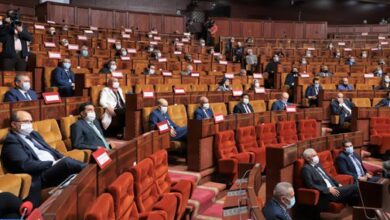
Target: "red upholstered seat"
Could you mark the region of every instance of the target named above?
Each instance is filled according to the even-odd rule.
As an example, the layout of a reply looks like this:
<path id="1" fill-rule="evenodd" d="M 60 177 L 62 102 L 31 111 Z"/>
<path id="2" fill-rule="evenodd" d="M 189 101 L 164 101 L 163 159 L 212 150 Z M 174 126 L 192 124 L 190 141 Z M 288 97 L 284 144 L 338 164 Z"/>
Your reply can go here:
<path id="1" fill-rule="evenodd" d="M 371 144 L 378 146 L 379 146 L 379 152 L 383 154 L 384 153 L 388 150 L 390 150 L 390 118 L 380 117 L 372 117 L 370 120 L 370 140 Z"/>
<path id="2" fill-rule="evenodd" d="M 172 182 L 168 173 L 168 155 L 166 150 L 159 150 L 149 157 L 153 160 L 155 173 L 156 182 L 159 193 L 176 193 L 180 194 L 180 207 L 176 213 L 177 219 L 181 219 L 190 198 L 194 189 L 194 183 L 188 180 L 181 180 L 178 182 Z"/>
<path id="3" fill-rule="evenodd" d="M 256 131 L 254 126 L 248 126 L 246 127 L 242 127 L 237 130 L 237 139 L 238 143 L 237 143 L 239 151 L 242 152 L 249 152 L 253 153 L 255 157 L 254 160 L 255 163 L 260 163 L 263 169 L 264 169 L 266 161 L 265 156 L 265 147 L 263 146 L 259 146 L 257 142 L 256 141 Z"/>
<path id="4" fill-rule="evenodd" d="M 318 127 L 317 123 L 315 119 L 305 119 L 303 120 L 299 120 L 298 123 L 298 134 L 299 140 L 304 140 L 316 138 L 318 133 Z"/>
<path id="5" fill-rule="evenodd" d="M 262 123 L 256 127 L 257 139 L 258 146 L 263 147 L 276 146 L 274 147 L 283 146 L 283 144 L 279 144 L 277 140 L 276 126 L 275 123 Z"/>
<path id="6" fill-rule="evenodd" d="M 235 141 L 234 134 L 233 130 L 226 130 L 228 131 L 223 131 L 216 134 L 214 147 L 215 149 L 215 154 L 218 161 L 218 167 L 220 174 L 224 174 L 233 179 L 237 177 L 238 165 L 240 163 L 249 163 L 253 162 L 252 158 L 251 153 L 247 152 L 238 153 Z"/>
<path id="7" fill-rule="evenodd" d="M 146 158 L 130 169 L 131 173 L 133 174 L 134 180 L 134 185 L 135 199 L 138 209 L 141 214 L 155 210 L 164 210 L 167 214 L 167 219 L 172 220 L 176 219 L 176 214 L 179 207 L 180 202 L 177 197 L 177 196 L 170 193 L 161 194 L 157 187 L 154 171 L 154 167 L 152 159 Z"/>
<path id="8" fill-rule="evenodd" d="M 103 193 L 94 201 L 93 202 L 87 211 L 84 218 L 86 220 L 116 220 L 115 216 L 113 199 L 111 195 L 107 193 Z"/>
<path id="9" fill-rule="evenodd" d="M 295 121 L 279 121 L 277 125 L 277 128 L 279 143 L 290 144 L 299 142 L 298 141 L 298 139 L 297 134 Z"/>

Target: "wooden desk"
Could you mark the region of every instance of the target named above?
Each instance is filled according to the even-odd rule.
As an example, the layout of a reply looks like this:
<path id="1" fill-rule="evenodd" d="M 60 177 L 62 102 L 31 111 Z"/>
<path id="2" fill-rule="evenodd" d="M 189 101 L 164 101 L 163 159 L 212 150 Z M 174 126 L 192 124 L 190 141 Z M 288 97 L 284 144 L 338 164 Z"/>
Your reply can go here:
<path id="1" fill-rule="evenodd" d="M 39 208 L 42 215 L 45 220 L 73 220 L 78 219 L 78 215 L 77 211 L 78 207 L 78 201 L 77 186 L 73 185 L 69 185 L 69 186 L 62 190 L 57 191 L 56 193 L 49 198 L 42 204 L 41 204 Z"/>
<path id="2" fill-rule="evenodd" d="M 10 114 L 10 103 L 6 103 L 2 102 L 4 103 L 0 103 L 0 128 L 6 128 L 10 126 Z"/>
<path id="3" fill-rule="evenodd" d="M 60 103 L 45 104 L 44 100 L 40 100 L 40 120 L 53 119 L 59 120 L 63 117 L 67 116 L 66 111 L 66 106 L 64 100 Z"/>
<path id="4" fill-rule="evenodd" d="M 32 118 L 34 121 L 38 121 L 41 120 L 40 115 L 40 111 L 39 100 L 35 100 L 37 101 L 28 101 L 16 102 L 10 103 L 10 110 L 12 115 L 12 112 L 21 110 L 29 112 L 31 114 Z"/>
<path id="5" fill-rule="evenodd" d="M 106 166 L 103 170 L 99 168 L 96 169 L 98 169 L 97 174 L 97 189 L 98 195 L 99 195 L 106 191 L 108 186 L 118 177 L 119 173 L 118 174 L 117 163 L 115 162 L 117 159 L 117 151 L 114 150 L 108 153 L 110 157 L 112 160 L 112 162 Z"/>
<path id="6" fill-rule="evenodd" d="M 76 96 L 74 97 L 68 97 L 64 99 L 65 101 L 65 114 L 66 116 L 71 115 L 78 115 L 79 113 L 79 107 L 82 103 L 89 102 L 91 101 L 90 97 Z"/>

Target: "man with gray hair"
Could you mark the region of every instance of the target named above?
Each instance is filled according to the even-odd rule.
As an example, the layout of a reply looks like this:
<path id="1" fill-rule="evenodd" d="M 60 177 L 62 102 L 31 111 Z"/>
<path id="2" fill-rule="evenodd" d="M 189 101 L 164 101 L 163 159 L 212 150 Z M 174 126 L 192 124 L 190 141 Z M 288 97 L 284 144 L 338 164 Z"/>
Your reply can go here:
<path id="1" fill-rule="evenodd" d="M 295 204 L 294 188 L 293 187 L 290 183 L 286 182 L 279 182 L 275 187 L 273 193 L 273 198 L 266 203 L 262 211 L 264 215 L 267 220 L 270 219 L 290 220 L 293 219 L 289 216 L 288 209 L 291 209 Z"/>
<path id="2" fill-rule="evenodd" d="M 257 56 L 253 53 L 253 49 L 248 49 L 247 52 L 248 53 L 246 57 L 245 58 L 245 62 L 247 66 L 246 70 L 247 69 L 250 73 L 253 73 L 255 71 L 258 64 L 258 60 Z"/>
<path id="3" fill-rule="evenodd" d="M 31 88 L 31 83 L 30 78 L 28 75 L 24 74 L 17 74 L 15 77 L 14 84 L 15 82 L 15 88 L 13 88 L 4 94 L 4 102 L 9 102 L 28 101 L 37 100 L 38 98 L 35 92 Z"/>
<path id="4" fill-rule="evenodd" d="M 327 172 L 320 163 L 319 158 L 316 151 L 311 148 L 307 148 L 303 153 L 303 159 L 305 160 L 305 164 L 302 169 L 301 174 L 302 180 L 306 188 L 315 189 L 320 192 L 320 199 L 318 203 L 318 207 L 321 211 L 327 208 L 329 202 L 334 202 L 347 203 L 350 205 L 356 205 L 359 200 L 358 188 L 356 184 L 342 185 L 331 176 Z"/>

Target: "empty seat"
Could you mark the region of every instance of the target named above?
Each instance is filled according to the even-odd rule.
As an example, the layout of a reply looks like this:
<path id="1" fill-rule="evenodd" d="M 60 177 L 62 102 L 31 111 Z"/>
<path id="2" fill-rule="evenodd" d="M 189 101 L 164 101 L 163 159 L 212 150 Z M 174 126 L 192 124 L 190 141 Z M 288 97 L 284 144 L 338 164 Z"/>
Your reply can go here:
<path id="1" fill-rule="evenodd" d="M 229 101 L 228 104 L 228 109 L 230 114 L 233 114 L 234 107 L 240 102 L 238 101 Z"/>
<path id="2" fill-rule="evenodd" d="M 352 102 L 354 103 L 356 107 L 371 107 L 371 102 L 369 98 L 352 98 Z"/>
<path id="3" fill-rule="evenodd" d="M 382 153 L 386 153 L 386 151 L 390 150 L 390 118 L 382 117 L 371 117 L 370 120 L 370 142 L 371 144 L 379 147 L 379 153 L 384 154 Z"/>
<path id="4" fill-rule="evenodd" d="M 155 85 L 155 92 L 158 93 L 170 93 L 174 90 L 172 90 L 172 85 L 162 84 L 157 84 L 159 85 Z"/>
<path id="5" fill-rule="evenodd" d="M 355 86 L 356 90 L 373 90 L 373 86 L 368 84 L 357 83 Z"/>
<path id="6" fill-rule="evenodd" d="M 141 93 L 145 90 L 155 91 L 154 90 L 154 89 L 153 85 L 146 85 L 139 84 L 135 85 L 135 93 Z"/>
<path id="7" fill-rule="evenodd" d="M 256 131 L 254 126 L 246 126 L 248 127 L 244 127 L 238 128 L 237 133 L 237 142 L 238 148 L 240 152 L 249 152 L 253 153 L 255 157 L 254 160 L 255 163 L 260 163 L 262 168 L 263 169 L 264 169 L 266 160 L 265 159 L 265 147 L 262 145 L 258 145 L 257 141 L 256 140 Z"/>
<path id="8" fill-rule="evenodd" d="M 208 90 L 208 85 L 204 84 L 192 84 L 191 87 L 192 91 L 197 92 L 207 92 Z"/>
<path id="9" fill-rule="evenodd" d="M 298 141 L 298 140 L 295 121 L 279 121 L 277 125 L 277 131 L 278 135 L 279 143 L 290 144 L 297 143 Z"/>
<path id="10" fill-rule="evenodd" d="M 264 146 L 266 147 L 272 145 L 277 145 L 278 143 L 277 138 L 276 127 L 275 123 L 262 123 L 256 127 L 257 138 L 258 146 Z"/>
<path id="11" fill-rule="evenodd" d="M 253 161 L 251 154 L 247 152 L 239 153 L 238 152 L 235 141 L 234 133 L 231 129 L 226 131 L 218 132 L 215 137 L 215 143 L 214 148 L 216 157 L 218 161 L 218 169 L 220 173 L 226 175 L 230 180 L 237 178 L 238 166 L 239 163 L 249 163 Z"/>
<path id="12" fill-rule="evenodd" d="M 181 127 L 187 125 L 187 119 L 188 121 L 187 113 L 186 109 L 184 105 L 172 105 L 168 107 L 168 115 L 169 115 L 171 120 L 177 125 Z"/>
<path id="13" fill-rule="evenodd" d="M 7 93 L 10 89 L 10 87 L 0 87 L 0 102 L 3 102 L 4 100 L 5 93 Z"/>
<path id="14" fill-rule="evenodd" d="M 299 120 L 298 123 L 298 134 L 299 140 L 304 140 L 316 138 L 318 133 L 318 127 L 317 123 L 315 119 L 305 119 L 303 120 Z"/>
<path id="15" fill-rule="evenodd" d="M 114 209 L 114 204 L 112 196 L 108 193 L 103 193 L 94 201 L 92 203 L 85 215 L 84 220 L 114 220 L 116 219 Z"/>
<path id="16" fill-rule="evenodd" d="M 255 113 L 264 112 L 266 111 L 266 105 L 264 100 L 253 100 L 250 102 L 253 108 Z"/>
<path id="17" fill-rule="evenodd" d="M 225 116 L 227 115 L 227 111 L 225 103 L 210 103 L 210 107 L 212 110 L 215 116 L 215 114 L 221 114 Z"/>

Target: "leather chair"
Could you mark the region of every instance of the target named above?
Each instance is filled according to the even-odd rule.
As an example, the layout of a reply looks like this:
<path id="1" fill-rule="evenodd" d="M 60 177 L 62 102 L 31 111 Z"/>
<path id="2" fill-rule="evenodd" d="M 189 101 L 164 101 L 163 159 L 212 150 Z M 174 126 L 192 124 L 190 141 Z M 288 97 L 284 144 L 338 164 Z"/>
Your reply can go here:
<path id="1" fill-rule="evenodd" d="M 216 157 L 218 161 L 218 167 L 219 173 L 226 175 L 229 179 L 233 179 L 237 178 L 238 166 L 239 163 L 253 163 L 253 154 L 246 152 L 239 153 L 236 145 L 234 133 L 231 129 L 226 131 L 218 132 L 215 137 L 215 141 L 214 148 Z"/>
<path id="2" fill-rule="evenodd" d="M 155 92 L 158 93 L 172 93 L 173 90 L 172 89 L 173 85 L 167 84 L 157 84 L 159 85 L 155 85 Z"/>
<path id="3" fill-rule="evenodd" d="M 228 104 L 229 114 L 233 114 L 234 107 L 240 102 L 238 101 L 229 101 Z"/>
<path id="4" fill-rule="evenodd" d="M 33 122 L 33 126 L 34 130 L 38 132 L 49 145 L 54 149 L 55 149 L 64 155 L 83 162 L 88 162 L 89 160 L 89 150 L 80 150 L 76 149 L 68 151 L 66 147 L 64 142 L 62 140 L 62 136 L 58 125 L 55 119 L 47 119 L 49 120 L 37 121 Z"/>
<path id="5" fill-rule="evenodd" d="M 52 87 L 51 84 L 51 77 L 52 73 L 55 68 L 56 67 L 44 67 L 44 86 L 45 86 L 44 88 L 45 92 L 58 92 L 58 88 L 56 87 Z"/>
<path id="6" fill-rule="evenodd" d="M 194 188 L 194 183 L 188 180 L 181 180 L 177 182 L 172 182 L 169 175 L 168 170 L 168 154 L 166 150 L 160 150 L 149 156 L 153 161 L 155 173 L 156 183 L 160 194 L 169 193 L 176 193 L 180 194 L 180 203 L 180 207 L 176 213 L 177 219 L 181 219 L 186 209 L 188 202 L 192 195 Z"/>
<path id="7" fill-rule="evenodd" d="M 143 90 L 149 90 L 154 91 L 154 89 L 153 85 L 138 84 L 136 85 L 135 86 L 135 93 L 137 93 L 138 94 L 143 92 Z"/>
<path id="8" fill-rule="evenodd" d="M 297 133 L 295 121 L 279 121 L 277 124 L 277 130 L 279 143 L 289 144 L 296 143 L 298 142 L 298 138 Z"/>
<path id="9" fill-rule="evenodd" d="M 216 84 L 211 84 L 213 85 L 209 85 L 209 87 L 208 91 L 217 91 L 217 88 L 220 86 Z"/>
<path id="10" fill-rule="evenodd" d="M 387 152 L 386 151 L 390 150 L 390 118 L 382 117 L 371 117 L 370 120 L 370 142 L 371 144 L 379 147 L 379 153 L 383 154 Z"/>
<path id="11" fill-rule="evenodd" d="M 215 114 L 221 114 L 225 116 L 227 116 L 227 111 L 225 103 L 210 103 L 210 107 L 212 110 L 215 116 Z"/>
<path id="12" fill-rule="evenodd" d="M 355 86 L 356 90 L 371 90 L 369 91 L 373 90 L 373 86 L 371 85 L 359 83 L 358 82 Z"/>
<path id="13" fill-rule="evenodd" d="M 188 119 L 186 109 L 184 105 L 172 105 L 168 107 L 168 114 L 173 122 L 180 127 L 187 126 L 187 123 Z M 185 142 L 175 141 L 171 141 L 170 144 L 170 148 L 173 149 L 184 149 L 185 147 Z"/>
<path id="14" fill-rule="evenodd" d="M 69 116 L 61 118 L 60 123 L 61 134 L 62 134 L 65 145 L 68 150 L 72 149 L 71 136 L 71 128 L 70 130 L 71 125 L 77 121 L 79 117 L 77 116 L 69 115 Z"/>
<path id="15" fill-rule="evenodd" d="M 167 219 L 167 213 L 164 211 L 156 211 L 146 212 L 140 215 L 138 211 L 137 206 L 134 200 L 134 186 L 133 188 L 134 180 L 132 174 L 128 172 L 125 172 L 119 176 L 115 181 L 110 184 L 108 188 L 108 192 L 112 195 L 115 213 L 117 219 L 131 219 L 135 220 L 142 219 L 153 219 L 160 220 Z"/>
<path id="16" fill-rule="evenodd" d="M 199 104 L 188 104 L 187 107 L 187 111 L 188 119 L 194 119 L 194 113 L 199 106 Z"/>
<path id="17" fill-rule="evenodd" d="M 143 129 L 144 132 L 150 131 L 151 129 L 149 125 L 149 117 L 151 113 L 155 108 L 156 107 L 146 107 L 142 109 Z"/>
<path id="18" fill-rule="evenodd" d="M 271 111 L 273 103 L 278 100 L 276 99 L 272 99 L 268 101 L 268 111 Z"/>
<path id="19" fill-rule="evenodd" d="M 384 98 L 373 98 L 372 105 L 372 107 L 374 107 Z"/>
<path id="20" fill-rule="evenodd" d="M 253 100 L 250 102 L 253 108 L 255 113 L 264 112 L 266 111 L 266 105 L 264 100 Z"/>
<path id="21" fill-rule="evenodd" d="M 0 102 L 3 102 L 4 100 L 5 93 L 9 91 L 10 89 L 10 87 L 0 87 Z"/>
<path id="22" fill-rule="evenodd" d="M 191 90 L 195 92 L 207 92 L 208 90 L 208 85 L 204 84 L 192 84 L 191 86 Z"/>
<path id="23" fill-rule="evenodd" d="M 279 144 L 277 140 L 276 126 L 275 123 L 262 123 L 256 127 L 257 140 L 258 146 L 262 146 L 266 147 L 271 146 L 282 146 L 282 144 Z"/>
<path id="24" fill-rule="evenodd" d="M 112 196 L 108 193 L 102 193 L 98 198 L 93 201 L 91 205 L 88 209 L 85 215 L 84 220 L 115 220 L 117 219 L 115 215 L 114 208 L 114 204 Z"/>
<path id="25" fill-rule="evenodd" d="M 257 141 L 256 140 L 256 131 L 254 126 L 249 126 L 245 127 L 241 127 L 237 129 L 237 142 L 238 148 L 240 152 L 249 152 L 254 154 L 254 162 L 256 163 L 260 163 L 263 170 L 264 170 L 266 163 L 266 156 L 265 149 L 264 145 L 258 145 Z"/>
<path id="26" fill-rule="evenodd" d="M 318 127 L 317 123 L 315 119 L 304 119 L 298 121 L 298 134 L 299 140 L 305 140 L 312 139 L 318 137 Z"/>
<path id="27" fill-rule="evenodd" d="M 177 196 L 170 193 L 161 194 L 158 190 L 154 173 L 155 172 L 153 162 L 151 158 L 146 158 L 130 169 L 130 171 L 133 175 L 134 179 L 134 185 L 135 199 L 138 209 L 141 214 L 152 211 L 157 210 L 165 211 L 167 214 L 168 220 L 172 220 L 176 219 L 176 214 L 180 204 L 177 198 Z"/>
<path id="28" fill-rule="evenodd" d="M 356 107 L 371 107 L 371 102 L 369 98 L 352 98 L 352 102 L 354 103 Z"/>

